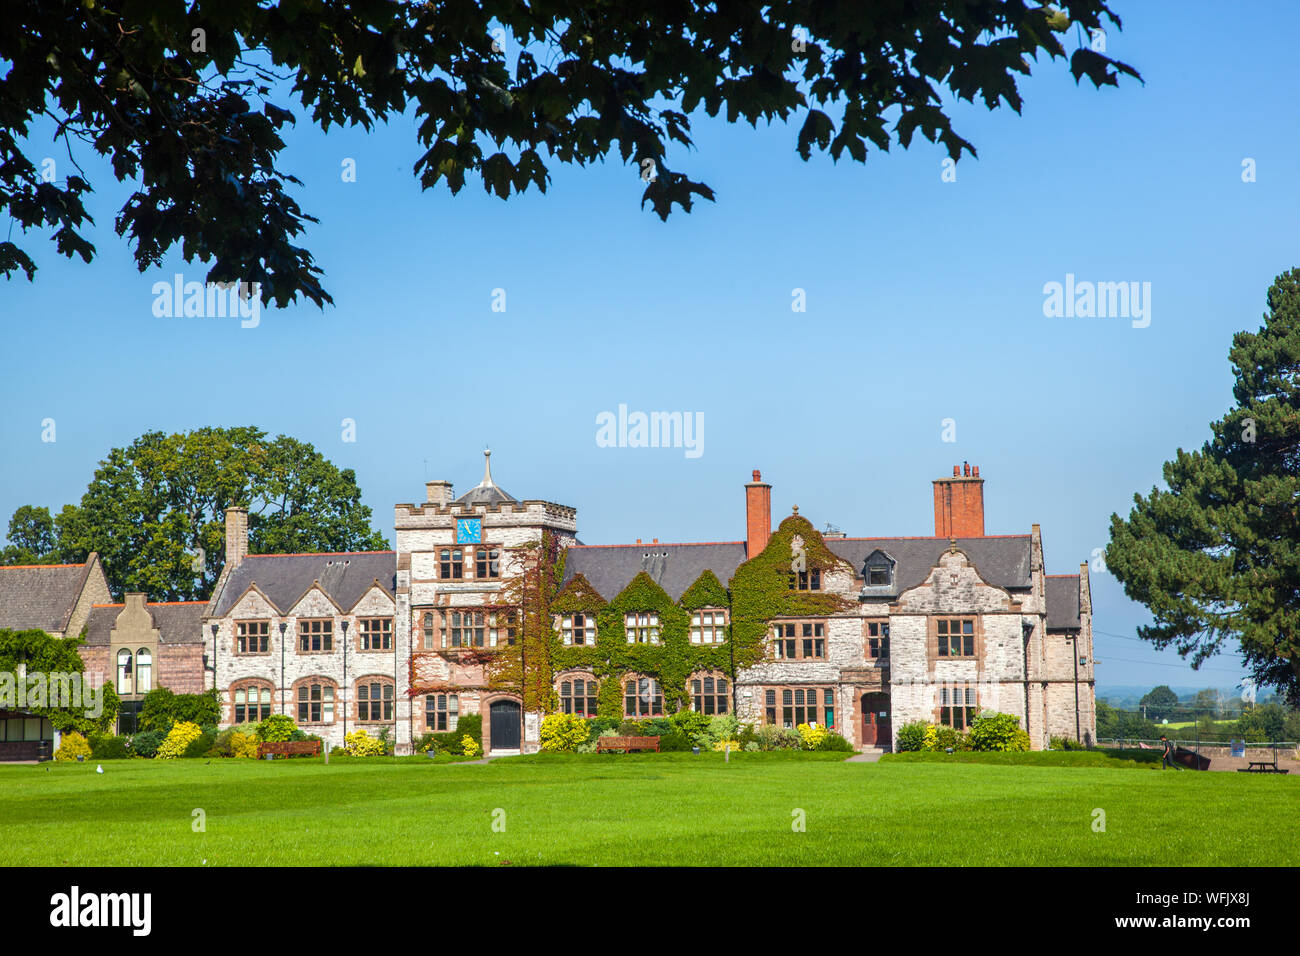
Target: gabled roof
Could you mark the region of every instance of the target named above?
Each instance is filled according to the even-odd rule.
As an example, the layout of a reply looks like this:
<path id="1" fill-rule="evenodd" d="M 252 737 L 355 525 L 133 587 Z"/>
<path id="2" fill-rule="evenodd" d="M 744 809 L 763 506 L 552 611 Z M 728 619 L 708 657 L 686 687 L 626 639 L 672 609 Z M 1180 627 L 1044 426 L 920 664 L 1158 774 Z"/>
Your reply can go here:
<path id="1" fill-rule="evenodd" d="M 51 565 L 21 565 L 0 567 L 0 627 L 15 630 L 36 629 L 59 633 L 64 631 L 86 583 L 92 561 L 79 564 Z"/>
<path id="2" fill-rule="evenodd" d="M 1047 621 L 1046 627 L 1050 630 L 1076 630 L 1081 628 L 1080 607 L 1080 575 L 1050 575 L 1045 577 Z"/>
<path id="3" fill-rule="evenodd" d="M 159 642 L 167 644 L 190 644 L 203 642 L 202 621 L 206 601 L 189 602 L 163 602 L 147 604 L 154 626 L 159 632 Z M 93 605 L 86 623 L 87 646 L 108 646 L 111 642 L 111 632 L 124 608 L 124 604 Z"/>
<path id="4" fill-rule="evenodd" d="M 644 571 L 676 601 L 707 570 L 711 570 L 725 587 L 737 568 L 745 559 L 745 542 L 715 542 L 695 544 L 662 544 L 658 543 L 623 545 L 573 546 L 567 550 L 564 585 L 580 572 L 606 601 L 610 601 L 622 591 L 638 573 Z"/>
<path id="5" fill-rule="evenodd" d="M 896 594 L 921 583 L 951 544 L 950 539 L 935 537 L 906 537 L 902 538 L 825 538 L 825 544 L 833 553 L 849 562 L 860 577 L 867 558 L 877 549 L 895 560 L 895 577 L 892 592 Z M 1008 589 L 1022 589 L 1030 587 L 1031 535 L 956 538 L 958 548 L 964 552 L 984 580 L 995 586 Z"/>
<path id="6" fill-rule="evenodd" d="M 378 580 L 379 585 L 392 594 L 396 591 L 396 553 L 392 551 L 307 554 L 252 555 L 245 558 L 230 574 L 217 600 L 214 616 L 225 616 L 251 586 L 255 586 L 282 612 L 287 612 L 317 581 L 325 593 L 344 611 L 350 610 Z"/>

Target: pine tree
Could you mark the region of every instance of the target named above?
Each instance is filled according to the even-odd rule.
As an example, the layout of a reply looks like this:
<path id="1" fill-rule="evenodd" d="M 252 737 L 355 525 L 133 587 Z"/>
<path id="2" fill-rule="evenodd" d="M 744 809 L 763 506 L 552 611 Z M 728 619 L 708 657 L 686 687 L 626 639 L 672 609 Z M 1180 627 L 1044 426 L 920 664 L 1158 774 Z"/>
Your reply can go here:
<path id="1" fill-rule="evenodd" d="M 1235 375 L 1235 406 L 1210 426 L 1213 437 L 1195 452 L 1178 451 L 1162 468 L 1167 490 L 1153 488 L 1147 496 L 1135 495 L 1135 506 L 1126 521 L 1113 514 L 1106 562 L 1129 596 L 1147 606 L 1156 622 L 1138 632 L 1160 649 L 1172 645 L 1196 667 L 1228 641 L 1239 640 L 1243 659 L 1258 685 L 1274 687 L 1293 704 L 1300 704 L 1300 383 L 1300 268 L 1278 276 L 1268 293 L 1264 326 L 1257 333 L 1237 332 L 1229 356 Z"/>

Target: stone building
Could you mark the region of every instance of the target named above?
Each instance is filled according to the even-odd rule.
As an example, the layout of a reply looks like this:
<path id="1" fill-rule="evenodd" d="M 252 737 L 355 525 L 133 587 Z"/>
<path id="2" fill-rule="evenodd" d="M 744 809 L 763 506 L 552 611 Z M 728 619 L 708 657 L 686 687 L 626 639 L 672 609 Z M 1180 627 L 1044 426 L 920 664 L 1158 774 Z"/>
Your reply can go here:
<path id="1" fill-rule="evenodd" d="M 349 729 L 388 730 L 401 754 L 425 733 L 454 731 L 463 715 L 482 715 L 484 748 L 498 754 L 536 750 L 543 711 L 642 719 L 668 715 L 678 706 L 784 727 L 810 722 L 833 728 L 859 747 L 893 747 L 899 725 L 918 720 L 965 728 L 982 708 L 1017 715 L 1037 749 L 1052 737 L 1095 738 L 1091 612 L 1086 563 L 1078 575 L 1046 576 L 1039 525 L 1026 534 L 987 535 L 984 528 L 983 479 L 969 466 L 933 482 L 934 534 L 920 537 L 860 538 L 821 533 L 797 510 L 772 530 L 769 487 L 757 471 L 745 488 L 745 538 L 725 542 L 580 545 L 575 508 L 539 499 L 518 500 L 494 483 L 488 457 L 480 484 L 456 498 L 448 481 L 427 482 L 425 502 L 395 506 L 395 552 L 255 556 L 247 553 L 247 515 L 239 508 L 228 512 L 225 568 L 203 615 L 209 685 L 222 690 L 224 725 L 283 712 L 337 746 Z M 520 631 L 525 605 L 520 586 L 530 561 L 554 559 L 559 592 L 544 610 L 552 626 L 548 646 L 528 660 Z M 518 680 L 501 680 L 495 667 L 502 661 L 517 663 L 516 675 L 541 673 L 550 699 L 526 712 Z"/>
<path id="2" fill-rule="evenodd" d="M 112 600 L 98 554 L 92 552 L 84 563 L 56 565 L 21 565 L 0 567 L 0 629 L 19 631 L 35 629 L 59 638 L 76 637 L 81 634 L 94 605 Z M 49 720 L 19 711 L 0 710 L 0 761 L 43 759 L 51 756 L 57 745 L 57 735 Z M 97 687 L 104 680 L 108 670 L 95 667 L 87 660 L 85 677 Z"/>
<path id="3" fill-rule="evenodd" d="M 206 602 L 149 602 L 144 593 L 128 592 L 122 604 L 94 604 L 86 621 L 85 640 L 79 651 L 88 672 L 109 674 L 121 699 L 116 732 L 128 734 L 136 731 L 144 696 L 156 687 L 163 687 L 179 694 L 199 693 L 205 689 L 204 672 L 205 657 L 202 630 L 202 615 Z"/>
<path id="4" fill-rule="evenodd" d="M 395 731 L 397 706 L 407 692 L 407 662 L 395 637 L 395 552 L 368 552 L 248 555 L 247 512 L 240 507 L 227 510 L 225 565 L 202 616 L 207 672 L 205 686 L 219 688 L 222 702 L 221 726 L 258 721 L 272 714 L 290 714 L 302 729 L 340 747 L 349 731 L 364 728 L 374 736 Z"/>

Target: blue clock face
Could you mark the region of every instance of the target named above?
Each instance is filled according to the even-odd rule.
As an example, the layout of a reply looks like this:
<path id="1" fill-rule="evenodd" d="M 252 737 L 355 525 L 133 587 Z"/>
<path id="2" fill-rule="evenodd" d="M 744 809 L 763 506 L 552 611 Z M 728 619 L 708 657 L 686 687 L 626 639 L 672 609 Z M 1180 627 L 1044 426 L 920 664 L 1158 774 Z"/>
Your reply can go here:
<path id="1" fill-rule="evenodd" d="M 457 543 L 481 543 L 481 518 L 459 518 L 457 522 Z"/>

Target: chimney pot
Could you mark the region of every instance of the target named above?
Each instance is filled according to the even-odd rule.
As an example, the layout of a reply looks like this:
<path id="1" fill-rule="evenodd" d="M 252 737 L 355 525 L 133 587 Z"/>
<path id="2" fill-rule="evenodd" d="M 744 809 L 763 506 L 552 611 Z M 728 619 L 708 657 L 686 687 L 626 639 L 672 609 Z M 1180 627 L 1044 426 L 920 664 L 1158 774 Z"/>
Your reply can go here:
<path id="1" fill-rule="evenodd" d="M 953 469 L 953 477 L 960 477 L 960 466 L 954 464 Z"/>
<path id="2" fill-rule="evenodd" d="M 979 466 L 975 465 L 972 469 L 972 477 L 979 477 Z"/>
<path id="3" fill-rule="evenodd" d="M 652 541 L 653 544 L 657 544 L 658 542 L 657 536 L 656 538 L 653 538 Z"/>
<path id="4" fill-rule="evenodd" d="M 970 467 L 968 462 L 963 462 L 963 476 L 968 477 L 970 476 Z"/>
<path id="5" fill-rule="evenodd" d="M 756 469 L 752 473 L 752 478 L 754 482 L 761 482 L 761 474 L 760 470 Z"/>

